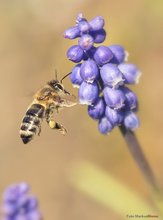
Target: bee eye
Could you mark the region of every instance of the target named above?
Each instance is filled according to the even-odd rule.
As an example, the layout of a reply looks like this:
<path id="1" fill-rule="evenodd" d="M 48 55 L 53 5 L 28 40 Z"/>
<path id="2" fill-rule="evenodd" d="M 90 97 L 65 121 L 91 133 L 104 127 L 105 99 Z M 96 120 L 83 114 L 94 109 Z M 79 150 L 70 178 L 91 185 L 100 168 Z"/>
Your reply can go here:
<path id="1" fill-rule="evenodd" d="M 61 84 L 57 83 L 54 85 L 54 88 L 57 90 L 63 90 L 63 86 Z"/>

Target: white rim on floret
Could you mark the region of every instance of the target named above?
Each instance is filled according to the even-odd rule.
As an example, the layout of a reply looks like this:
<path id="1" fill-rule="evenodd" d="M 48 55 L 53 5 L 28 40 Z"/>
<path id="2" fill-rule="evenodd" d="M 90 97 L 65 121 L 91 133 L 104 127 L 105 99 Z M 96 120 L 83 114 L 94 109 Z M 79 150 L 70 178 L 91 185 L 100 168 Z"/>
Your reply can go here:
<path id="1" fill-rule="evenodd" d="M 81 87 L 77 84 L 73 84 L 73 88 L 78 88 Z"/>
<path id="2" fill-rule="evenodd" d="M 128 61 L 129 53 L 128 51 L 125 51 L 125 55 L 124 60 L 126 63 Z"/>
<path id="3" fill-rule="evenodd" d="M 138 70 L 137 73 L 136 80 L 135 78 L 135 83 L 138 84 L 139 82 L 140 77 L 142 74 L 142 72 Z"/>
<path id="4" fill-rule="evenodd" d="M 85 100 L 79 99 L 80 104 L 85 105 L 92 105 L 92 101 Z"/>
<path id="5" fill-rule="evenodd" d="M 120 77 L 118 78 L 112 83 L 112 87 L 113 89 L 117 89 L 119 86 L 123 85 L 125 80 Z"/>

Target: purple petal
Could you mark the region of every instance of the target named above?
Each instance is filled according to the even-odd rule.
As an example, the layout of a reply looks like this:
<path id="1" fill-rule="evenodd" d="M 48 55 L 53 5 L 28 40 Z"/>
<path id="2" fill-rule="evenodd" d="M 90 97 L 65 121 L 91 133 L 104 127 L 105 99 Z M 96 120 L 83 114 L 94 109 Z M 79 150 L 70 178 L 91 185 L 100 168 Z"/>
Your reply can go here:
<path id="1" fill-rule="evenodd" d="M 112 45 L 108 47 L 112 52 L 113 53 L 113 57 L 111 61 L 111 63 L 119 64 L 125 61 L 127 54 L 124 48 L 120 45 Z"/>
<path id="2" fill-rule="evenodd" d="M 137 107 L 137 105 L 138 103 L 136 94 L 128 88 L 126 87 L 122 87 L 121 89 L 124 93 L 126 98 L 125 103 L 125 108 L 131 110 L 136 109 Z"/>
<path id="3" fill-rule="evenodd" d="M 104 114 L 105 110 L 105 104 L 103 98 L 100 97 L 94 104 L 88 106 L 88 112 L 89 116 L 96 120 L 96 119 L 100 119 Z"/>
<path id="4" fill-rule="evenodd" d="M 64 32 L 64 38 L 73 39 L 74 39 L 80 36 L 80 31 L 77 26 L 73 27 L 72 27 L 68 29 Z"/>
<path id="5" fill-rule="evenodd" d="M 118 66 L 118 67 L 122 73 L 125 80 L 125 83 L 128 84 L 134 84 L 139 82 L 139 80 L 141 73 L 139 69 L 138 69 L 136 65 L 127 63 L 123 63 Z"/>
<path id="6" fill-rule="evenodd" d="M 78 62 L 77 63 L 81 61 L 83 59 L 84 53 L 83 49 L 79 46 L 77 45 L 73 45 L 75 46 L 70 47 L 68 51 L 67 50 L 67 55 L 68 59 L 69 59 L 74 62 Z"/>
<path id="7" fill-rule="evenodd" d="M 122 111 L 118 110 L 112 109 L 108 106 L 106 106 L 105 115 L 109 121 L 110 121 L 113 126 L 116 126 L 121 124 L 123 120 L 124 116 L 124 113 Z"/>
<path id="8" fill-rule="evenodd" d="M 92 31 L 96 31 L 101 30 L 104 26 L 104 18 L 100 16 L 96 16 L 96 17 L 92 19 L 89 23 Z"/>
<path id="9" fill-rule="evenodd" d="M 80 46 L 82 49 L 87 51 L 88 50 L 93 46 L 94 42 L 93 37 L 92 36 L 88 34 L 83 34 L 85 35 L 82 35 L 78 42 Z"/>
<path id="10" fill-rule="evenodd" d="M 89 34 L 93 37 L 94 40 L 94 43 L 100 43 L 104 42 L 104 41 L 106 37 L 106 33 L 104 29 L 101 30 L 97 31 L 94 31 Z"/>
<path id="11" fill-rule="evenodd" d="M 86 21 L 80 21 L 78 24 L 78 28 L 80 31 L 80 32 L 84 33 L 88 33 L 88 32 L 90 29 L 90 24 Z"/>
<path id="12" fill-rule="evenodd" d="M 107 105 L 111 108 L 116 109 L 120 109 L 124 107 L 125 97 L 124 93 L 119 89 L 114 89 L 107 87 L 105 87 L 103 91 L 104 95 L 104 98 Z"/>
<path id="13" fill-rule="evenodd" d="M 104 46 L 99 46 L 96 50 L 94 54 L 94 58 L 96 62 L 99 66 L 101 66 L 109 62 L 113 57 L 113 55 L 111 51 L 108 47 Z"/>
<path id="14" fill-rule="evenodd" d="M 72 70 L 72 73 L 70 75 L 70 79 L 74 87 L 79 87 L 83 81 L 82 76 L 81 78 L 80 72 L 81 64 L 77 64 Z"/>
<path id="15" fill-rule="evenodd" d="M 80 71 L 81 76 L 83 79 L 85 81 L 89 83 L 91 83 L 96 79 L 97 79 L 99 75 L 99 71 L 98 67 L 95 62 L 96 61 L 94 61 L 90 59 L 82 63 Z"/>
<path id="16" fill-rule="evenodd" d="M 93 103 L 97 100 L 99 95 L 99 91 L 98 84 L 96 82 L 90 83 L 92 84 L 84 82 L 80 85 L 78 92 L 79 98 L 81 104 L 91 105 Z"/>
<path id="17" fill-rule="evenodd" d="M 122 74 L 118 68 L 117 65 L 109 63 L 107 64 L 106 64 L 101 67 L 100 74 L 103 81 L 105 85 L 106 85 L 112 88 L 117 88 L 118 86 L 123 84 L 124 82 L 124 80 Z"/>
<path id="18" fill-rule="evenodd" d="M 101 118 L 103 119 L 100 119 L 98 126 L 99 131 L 103 134 L 108 134 L 112 131 L 113 127 L 113 125 L 109 122 L 111 121 L 107 121 L 109 120 L 105 117 Z"/>
<path id="19" fill-rule="evenodd" d="M 139 120 L 136 114 L 135 113 L 131 111 L 132 112 L 127 112 L 125 115 L 124 122 L 124 126 L 125 124 L 126 129 L 132 130 L 133 131 L 139 127 L 139 124 L 140 126 Z"/>

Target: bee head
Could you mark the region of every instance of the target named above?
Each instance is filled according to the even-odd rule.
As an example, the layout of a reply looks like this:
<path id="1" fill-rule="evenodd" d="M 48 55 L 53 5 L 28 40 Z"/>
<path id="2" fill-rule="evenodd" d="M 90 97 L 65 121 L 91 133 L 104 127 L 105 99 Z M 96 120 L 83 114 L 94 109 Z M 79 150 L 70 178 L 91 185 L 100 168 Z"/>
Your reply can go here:
<path id="1" fill-rule="evenodd" d="M 64 91 L 64 87 L 62 83 L 61 83 L 57 80 L 51 80 L 51 81 L 47 83 L 57 92 L 63 92 Z"/>
<path id="2" fill-rule="evenodd" d="M 57 78 L 57 72 L 55 72 L 56 78 L 55 80 L 52 80 L 47 83 L 57 92 L 60 93 L 60 92 L 64 93 L 68 95 L 72 95 L 67 91 L 65 90 L 63 84 L 62 83 L 63 79 L 65 79 L 69 74 L 70 76 L 71 72 L 67 74 L 59 81 Z"/>

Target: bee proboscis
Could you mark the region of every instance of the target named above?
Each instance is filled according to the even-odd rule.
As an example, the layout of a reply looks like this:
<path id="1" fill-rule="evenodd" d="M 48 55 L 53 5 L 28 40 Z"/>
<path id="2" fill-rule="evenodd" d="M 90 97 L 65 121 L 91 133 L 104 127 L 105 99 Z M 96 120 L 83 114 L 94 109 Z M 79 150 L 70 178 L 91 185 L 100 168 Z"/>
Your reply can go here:
<path id="1" fill-rule="evenodd" d="M 62 125 L 54 120 L 54 118 L 53 114 L 56 109 L 57 113 L 61 108 L 75 106 L 73 105 L 77 104 L 76 100 L 76 97 L 65 90 L 63 84 L 62 85 L 62 80 L 70 74 L 71 73 L 69 73 L 59 81 L 57 78 L 48 82 L 39 90 L 38 90 L 34 96 L 34 100 L 33 101 L 27 110 L 26 114 L 22 121 L 22 123 L 20 129 L 20 136 L 24 144 L 28 143 L 32 140 L 35 135 L 39 135 L 41 131 L 41 123 L 43 119 L 45 119 L 51 129 L 56 129 L 60 131 L 63 135 L 65 135 L 67 131 L 66 130 L 63 125 Z"/>

